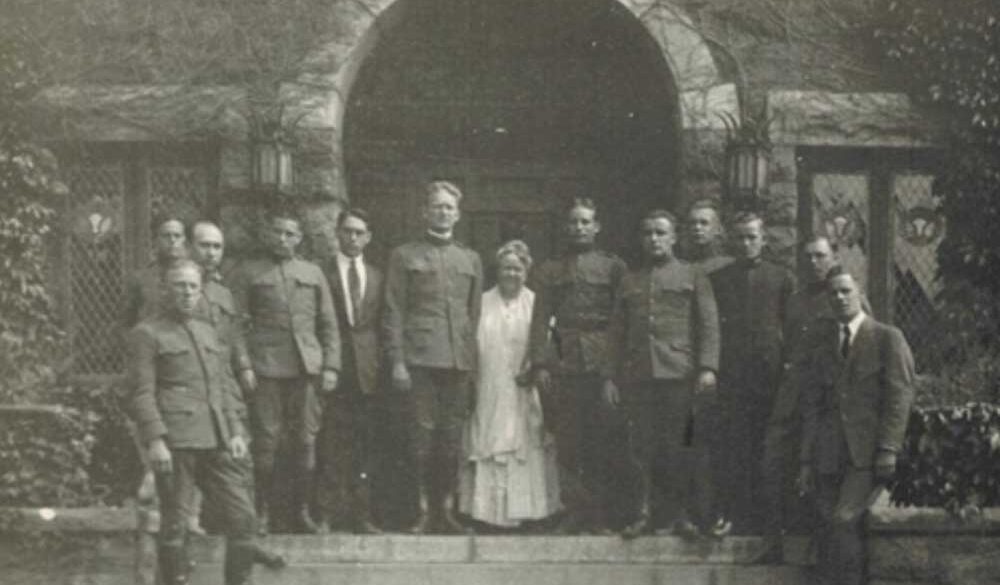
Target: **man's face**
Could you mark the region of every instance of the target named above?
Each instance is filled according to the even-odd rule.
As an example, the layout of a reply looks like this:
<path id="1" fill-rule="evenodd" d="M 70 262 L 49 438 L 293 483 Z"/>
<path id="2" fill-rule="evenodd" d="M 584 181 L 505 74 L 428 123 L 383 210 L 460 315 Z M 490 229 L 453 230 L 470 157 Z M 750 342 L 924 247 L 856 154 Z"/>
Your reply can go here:
<path id="1" fill-rule="evenodd" d="M 827 274 L 832 267 L 837 264 L 837 258 L 832 249 L 829 243 L 826 239 L 820 239 L 805 245 L 804 253 L 809 264 L 814 282 L 819 282 L 825 279 Z"/>
<path id="2" fill-rule="evenodd" d="M 580 206 L 576 206 L 570 210 L 567 219 L 566 228 L 566 232 L 570 242 L 575 245 L 580 246 L 588 246 L 594 244 L 595 240 L 601 229 L 600 223 L 596 219 L 596 212 L 592 209 Z"/>
<path id="3" fill-rule="evenodd" d="M 754 260 L 760 256 L 764 245 L 764 241 L 762 225 L 760 221 L 753 221 L 735 225 L 732 236 L 734 241 L 734 246 L 735 250 L 741 258 L 748 260 Z"/>
<path id="4" fill-rule="evenodd" d="M 690 232 L 692 242 L 696 245 L 701 246 L 706 246 L 715 242 L 719 237 L 721 233 L 721 228 L 718 216 L 715 210 L 710 208 L 697 208 L 690 211 L 688 219 L 688 225 Z"/>
<path id="5" fill-rule="evenodd" d="M 429 230 L 438 233 L 450 233 L 460 218 L 460 212 L 457 198 L 449 192 L 439 189 L 427 197 L 424 213 L 424 218 Z"/>
<path id="6" fill-rule="evenodd" d="M 337 234 L 341 252 L 347 256 L 352 258 L 361 255 L 364 249 L 370 241 L 371 234 L 365 221 L 355 216 L 348 215 L 337 229 Z"/>
<path id="7" fill-rule="evenodd" d="M 273 253 L 278 257 L 284 259 L 292 258 L 298 245 L 302 242 L 302 234 L 300 226 L 298 222 L 292 219 L 284 218 L 275 218 L 271 224 L 271 241 Z"/>
<path id="8" fill-rule="evenodd" d="M 221 230 L 214 226 L 210 225 L 201 224 L 196 227 L 194 235 L 194 252 L 195 260 L 207 271 L 212 271 L 218 269 L 222 259 L 224 251 L 224 239 Z"/>
<path id="9" fill-rule="evenodd" d="M 170 269 L 166 276 L 169 305 L 181 315 L 187 317 L 192 316 L 201 294 L 202 282 L 200 271 L 192 266 Z"/>
<path id="10" fill-rule="evenodd" d="M 834 277 L 829 284 L 830 301 L 835 317 L 842 322 L 848 322 L 861 311 L 861 294 L 859 286 L 851 275 L 843 274 Z"/>
<path id="11" fill-rule="evenodd" d="M 660 260 L 673 257 L 673 247 L 675 243 L 675 234 L 673 226 L 669 220 L 665 218 L 655 218 L 653 219 L 645 219 L 642 223 L 642 241 L 643 249 L 649 259 Z"/>
<path id="12" fill-rule="evenodd" d="M 176 259 L 185 256 L 185 246 L 186 240 L 184 232 L 184 226 L 180 221 L 174 220 L 169 220 L 158 226 L 156 238 L 156 243 L 157 253 L 160 258 L 169 259 Z"/>

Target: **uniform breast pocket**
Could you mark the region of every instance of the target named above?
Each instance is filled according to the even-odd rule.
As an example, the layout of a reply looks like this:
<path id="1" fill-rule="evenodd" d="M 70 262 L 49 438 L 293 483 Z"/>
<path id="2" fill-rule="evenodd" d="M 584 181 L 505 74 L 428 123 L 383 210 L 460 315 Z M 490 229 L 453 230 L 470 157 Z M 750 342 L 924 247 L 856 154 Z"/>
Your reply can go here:
<path id="1" fill-rule="evenodd" d="M 407 266 L 408 281 L 416 291 L 426 294 L 433 293 L 437 288 L 438 279 L 436 272 L 432 269 L 430 265 L 423 263 L 415 263 Z"/>
<path id="2" fill-rule="evenodd" d="M 689 310 L 694 292 L 693 286 L 678 286 L 658 290 L 656 296 L 656 305 L 665 312 L 676 314 L 681 314 Z"/>
<path id="3" fill-rule="evenodd" d="M 308 311 L 314 309 L 316 305 L 320 283 L 313 278 L 307 277 L 296 277 L 294 281 L 295 285 L 293 291 L 293 302 L 296 308 L 301 310 Z"/>
<path id="4" fill-rule="evenodd" d="M 609 275 L 600 273 L 596 274 L 588 274 L 582 274 L 577 287 L 580 295 L 587 304 L 595 308 L 610 307 L 612 295 L 612 288 Z"/>
<path id="5" fill-rule="evenodd" d="M 175 376 L 184 372 L 186 368 L 191 366 L 193 353 L 192 348 L 186 340 L 182 339 L 177 339 L 169 338 L 161 341 L 157 352 L 158 370 L 163 376 L 169 378 Z"/>

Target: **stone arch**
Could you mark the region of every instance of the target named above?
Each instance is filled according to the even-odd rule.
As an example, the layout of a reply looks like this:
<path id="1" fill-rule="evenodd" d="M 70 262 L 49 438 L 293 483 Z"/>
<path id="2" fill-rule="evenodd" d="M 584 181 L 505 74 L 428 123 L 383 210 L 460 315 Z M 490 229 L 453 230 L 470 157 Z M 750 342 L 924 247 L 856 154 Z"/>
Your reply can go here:
<path id="1" fill-rule="evenodd" d="M 691 20 L 671 0 L 611 0 L 628 9 L 642 25 L 659 48 L 678 90 L 682 129 L 718 128 L 718 120 L 713 120 L 712 111 L 735 111 L 735 86 L 723 81 L 708 45 L 698 32 Z M 338 67 L 327 81 L 330 90 L 325 107 L 321 108 L 319 124 L 333 130 L 332 156 L 334 165 L 333 190 L 338 199 L 346 200 L 346 186 L 343 179 L 344 157 L 342 139 L 343 123 L 349 96 L 361 66 L 384 36 L 391 33 L 394 26 L 406 17 L 407 0 L 343 0 L 337 8 L 344 33 L 338 41 L 327 48 Z"/>

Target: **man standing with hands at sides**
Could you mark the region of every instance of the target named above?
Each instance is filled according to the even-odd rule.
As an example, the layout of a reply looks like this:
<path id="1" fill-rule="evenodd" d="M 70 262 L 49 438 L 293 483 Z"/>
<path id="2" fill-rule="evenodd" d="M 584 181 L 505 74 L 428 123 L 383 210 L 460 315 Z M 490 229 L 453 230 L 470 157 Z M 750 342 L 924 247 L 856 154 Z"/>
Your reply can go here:
<path id="1" fill-rule="evenodd" d="M 331 520 L 347 515 L 351 517 L 354 532 L 369 534 L 381 532 L 373 523 L 371 511 L 371 481 L 374 468 L 373 453 L 376 443 L 376 426 L 379 422 L 379 381 L 380 349 L 378 338 L 381 315 L 383 280 L 381 271 L 366 262 L 363 253 L 371 238 L 369 215 L 359 207 L 342 211 L 338 218 L 337 235 L 340 249 L 326 267 L 341 336 L 342 367 L 337 389 L 328 397 L 321 434 L 321 495 L 318 499 L 323 516 L 321 532 L 329 531 Z"/>
<path id="2" fill-rule="evenodd" d="M 194 317 L 207 323 L 215 329 L 222 351 L 224 371 L 230 383 L 239 385 L 233 390 L 238 393 L 241 421 L 245 427 L 248 421 L 247 402 L 252 398 L 251 391 L 257 384 L 248 353 L 244 337 L 230 290 L 224 285 L 219 271 L 224 253 L 224 239 L 222 231 L 215 223 L 200 220 L 192 227 L 192 257 L 201 266 L 203 273 L 202 295 L 197 304 Z M 287 561 L 279 555 L 255 546 L 255 561 L 273 569 L 283 568 Z M 196 503 L 190 513 L 197 515 L 200 511 L 200 492 L 196 499 Z"/>
<path id="3" fill-rule="evenodd" d="M 555 434 L 562 492 L 568 510 L 559 530 L 573 532 L 587 528 L 596 532 L 606 531 L 608 465 L 607 444 L 609 421 L 604 403 L 602 370 L 607 362 L 610 351 L 608 333 L 617 290 L 626 271 L 626 264 L 615 255 L 596 248 L 596 238 L 601 229 L 594 201 L 578 197 L 570 204 L 566 219 L 567 253 L 562 257 L 548 260 L 539 267 L 531 287 L 536 293 L 532 319 L 529 354 L 535 382 L 540 392 L 546 420 Z"/>
<path id="4" fill-rule="evenodd" d="M 163 293 L 163 273 L 172 263 L 187 256 L 185 225 L 180 219 L 168 218 L 157 224 L 154 244 L 155 258 L 132 276 L 127 284 L 122 321 L 126 332 L 140 321 L 148 317 L 157 315 Z"/>
<path id="5" fill-rule="evenodd" d="M 721 512 L 733 523 L 733 529 L 742 534 L 757 534 L 763 528 L 765 504 L 761 464 L 766 429 L 783 366 L 782 351 L 782 333 L 789 297 L 794 289 L 794 280 L 789 271 L 762 258 L 765 240 L 763 219 L 755 213 L 741 212 L 734 219 L 730 233 L 736 260 L 709 275 L 718 307 L 721 338 L 717 437 L 713 455 L 716 483 L 720 493 Z"/>
<path id="6" fill-rule="evenodd" d="M 161 316 L 143 320 L 129 335 L 127 364 L 131 391 L 130 413 L 137 426 L 139 439 L 146 448 L 148 462 L 155 475 L 160 502 L 161 526 L 158 538 L 158 561 L 162 582 L 166 585 L 185 585 L 190 569 L 186 552 L 186 525 L 181 508 L 196 487 L 201 489 L 210 503 L 219 509 L 227 539 L 224 571 L 225 585 L 247 585 L 250 581 L 255 555 L 253 506 L 248 487 L 249 462 L 246 435 L 241 423 L 237 392 L 224 373 L 227 359 L 214 328 L 193 317 L 201 295 L 201 269 L 191 260 L 181 260 L 166 271 L 166 297 Z"/>
<path id="7" fill-rule="evenodd" d="M 423 216 L 427 230 L 422 238 L 402 245 L 393 250 L 388 265 L 383 323 L 387 353 L 392 369 L 392 384 L 397 391 L 410 392 L 413 412 L 411 443 L 418 490 L 418 517 L 409 530 L 414 533 L 427 532 L 431 519 L 430 485 L 445 486 L 437 504 L 443 530 L 458 533 L 463 529 L 455 517 L 458 459 L 462 429 L 471 405 L 470 373 L 476 368 L 476 332 L 480 315 L 483 275 L 479 255 L 453 239 L 453 228 L 460 218 L 461 191 L 449 181 L 435 181 L 426 186 Z"/>
<path id="8" fill-rule="evenodd" d="M 914 393 L 914 362 L 909 346 L 900 330 L 872 319 L 862 309 L 862 293 L 854 277 L 837 267 L 831 270 L 826 281 L 835 320 L 823 331 L 822 342 L 812 349 L 808 369 L 802 384 L 803 436 L 799 485 L 802 492 L 814 492 L 823 524 L 820 531 L 818 569 L 825 585 L 861 585 L 864 581 L 863 519 L 868 509 L 895 473 L 897 456 L 903 441 Z"/>
<path id="9" fill-rule="evenodd" d="M 315 443 L 322 414 L 322 400 L 318 393 L 333 391 L 337 384 L 340 367 L 340 339 L 330 290 L 325 276 L 319 266 L 296 257 L 296 250 L 302 239 L 300 221 L 289 211 L 281 210 L 270 219 L 270 255 L 247 263 L 237 275 L 233 291 L 237 305 L 250 329 L 246 338 L 257 381 L 257 387 L 252 389 L 252 414 L 258 515 L 261 533 L 268 530 L 270 501 L 274 487 L 275 455 L 280 437 L 285 433 L 290 439 L 297 475 L 289 484 L 293 489 L 293 504 L 301 532 L 314 533 L 318 530 L 310 513 L 316 463 Z"/>
<path id="10" fill-rule="evenodd" d="M 719 350 L 718 323 L 715 300 L 710 283 L 701 270 L 674 257 L 676 219 L 666 210 L 654 210 L 647 214 L 640 225 L 645 266 L 626 275 L 620 284 L 610 328 L 610 359 L 605 373 L 604 398 L 614 407 L 623 404 L 629 424 L 629 455 L 641 487 L 637 516 L 621 535 L 630 539 L 654 528 L 651 504 L 660 500 L 653 497 L 653 462 L 666 458 L 672 473 L 665 480 L 666 500 L 666 508 L 676 521 L 674 529 L 684 536 L 696 536 L 697 529 L 688 518 L 690 512 L 703 527 L 708 522 L 706 505 L 689 506 L 695 500 L 706 501 L 708 462 L 696 462 L 687 457 L 680 461 L 687 440 L 697 435 L 694 430 L 695 396 L 715 392 Z M 700 472 L 704 476 L 696 479 L 692 475 Z"/>

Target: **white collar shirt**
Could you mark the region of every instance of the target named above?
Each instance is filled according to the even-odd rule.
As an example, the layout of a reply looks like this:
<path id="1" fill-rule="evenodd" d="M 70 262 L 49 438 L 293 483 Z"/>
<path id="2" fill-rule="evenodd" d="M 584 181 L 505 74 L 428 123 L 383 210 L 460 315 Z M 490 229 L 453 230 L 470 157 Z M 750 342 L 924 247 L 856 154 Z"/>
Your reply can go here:
<path id="1" fill-rule="evenodd" d="M 847 341 L 848 347 L 852 346 L 858 331 L 866 316 L 865 311 L 860 311 L 846 324 L 849 332 L 849 337 Z M 840 324 L 838 337 L 841 344 L 842 345 L 844 341 L 843 323 Z"/>
<path id="2" fill-rule="evenodd" d="M 367 278 L 366 270 L 362 254 L 354 258 L 345 255 L 341 252 L 337 252 L 336 258 L 342 289 L 345 294 L 343 294 L 348 321 L 352 325 L 354 325 L 354 320 L 355 308 L 353 305 L 350 293 L 348 274 L 352 261 L 356 261 L 360 285 L 360 298 L 364 299 L 366 290 Z"/>

